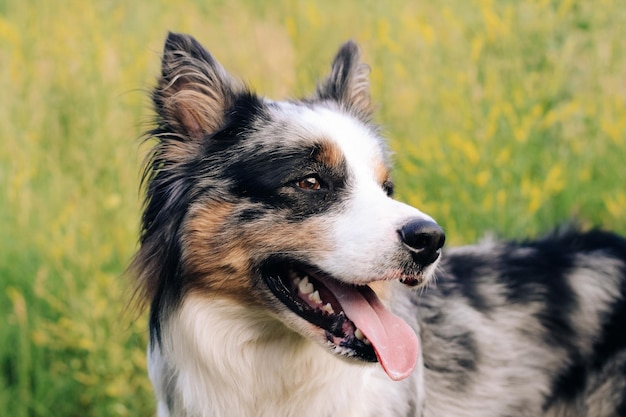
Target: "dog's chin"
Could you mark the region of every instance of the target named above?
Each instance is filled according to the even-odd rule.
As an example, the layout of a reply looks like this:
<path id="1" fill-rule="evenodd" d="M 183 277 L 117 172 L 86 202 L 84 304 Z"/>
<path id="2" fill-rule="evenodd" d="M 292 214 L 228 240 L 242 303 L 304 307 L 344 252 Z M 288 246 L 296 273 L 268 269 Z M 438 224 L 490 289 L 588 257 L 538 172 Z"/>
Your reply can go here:
<path id="1" fill-rule="evenodd" d="M 342 307 L 342 300 L 338 299 L 336 288 L 341 287 L 343 292 L 351 292 L 357 297 L 369 298 L 376 297 L 368 285 L 349 285 L 310 265 L 290 259 L 279 258 L 266 261 L 261 271 L 262 279 L 279 302 L 306 322 L 302 332 L 321 342 L 333 353 L 343 358 L 368 362 L 378 362 L 375 348 Z M 420 284 L 424 281 L 426 274 L 418 273 L 410 275 L 403 275 L 398 280 L 409 286 Z"/>

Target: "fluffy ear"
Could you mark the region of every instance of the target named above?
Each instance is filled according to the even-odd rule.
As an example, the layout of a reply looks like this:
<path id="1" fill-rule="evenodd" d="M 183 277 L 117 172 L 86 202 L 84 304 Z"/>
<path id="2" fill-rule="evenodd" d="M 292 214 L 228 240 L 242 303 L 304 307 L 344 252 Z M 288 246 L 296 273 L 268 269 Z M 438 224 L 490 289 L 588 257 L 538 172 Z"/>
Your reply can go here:
<path id="1" fill-rule="evenodd" d="M 192 139 L 198 139 L 219 129 L 223 124 L 226 111 L 232 106 L 236 92 L 242 90 L 242 86 L 228 74 L 225 70 L 202 45 L 189 35 L 169 33 L 164 46 L 162 61 L 162 73 L 158 85 L 153 94 L 153 99 L 162 129 Z"/>
<path id="2" fill-rule="evenodd" d="M 335 101 L 365 121 L 369 121 L 373 112 L 369 89 L 369 74 L 370 70 L 368 65 L 360 62 L 360 49 L 354 41 L 349 41 L 341 46 L 332 64 L 331 72 L 327 79 L 317 87 L 315 98 L 325 100 L 331 100 Z"/>

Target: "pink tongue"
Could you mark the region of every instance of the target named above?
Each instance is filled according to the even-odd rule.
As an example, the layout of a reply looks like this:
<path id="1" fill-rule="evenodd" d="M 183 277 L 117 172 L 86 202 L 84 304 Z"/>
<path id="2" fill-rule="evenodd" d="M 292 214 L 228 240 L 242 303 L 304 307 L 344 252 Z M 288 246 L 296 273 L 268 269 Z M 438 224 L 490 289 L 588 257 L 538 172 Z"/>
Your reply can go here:
<path id="1" fill-rule="evenodd" d="M 372 290 L 365 286 L 358 289 L 329 281 L 324 283 L 334 294 L 341 305 L 346 315 L 364 334 L 371 343 L 383 368 L 390 378 L 396 381 L 402 380 L 410 375 L 416 365 L 419 347 L 415 332 L 405 321 L 388 311 Z"/>

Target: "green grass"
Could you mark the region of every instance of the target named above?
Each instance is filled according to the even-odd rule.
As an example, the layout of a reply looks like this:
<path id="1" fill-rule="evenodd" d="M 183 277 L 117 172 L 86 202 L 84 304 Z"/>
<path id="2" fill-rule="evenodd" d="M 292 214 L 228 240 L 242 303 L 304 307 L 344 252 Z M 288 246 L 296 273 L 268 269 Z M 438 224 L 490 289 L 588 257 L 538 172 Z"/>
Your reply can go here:
<path id="1" fill-rule="evenodd" d="M 155 412 L 144 357 L 146 339 L 145 318 L 123 313 L 132 287 L 123 272 L 135 248 L 140 211 L 139 170 L 145 149 L 138 140 L 151 118 L 146 92 L 157 78 L 161 45 L 167 30 L 192 32 L 233 72 L 248 80 L 256 90 L 273 98 L 307 94 L 326 70 L 338 45 L 351 37 L 359 42 L 372 69 L 372 95 L 381 105 L 379 116 L 394 149 L 397 168 L 395 175 L 399 197 L 431 214 L 445 227 L 450 244 L 470 243 L 489 231 L 508 237 L 535 235 L 569 219 L 626 233 L 626 42 L 626 10 L 619 0 L 586 1 L 486 1 L 442 0 L 433 2 L 369 1 L 324 2 L 194 1 L 163 2 L 0 0 L 0 316 L 0 416 L 147 416 Z"/>

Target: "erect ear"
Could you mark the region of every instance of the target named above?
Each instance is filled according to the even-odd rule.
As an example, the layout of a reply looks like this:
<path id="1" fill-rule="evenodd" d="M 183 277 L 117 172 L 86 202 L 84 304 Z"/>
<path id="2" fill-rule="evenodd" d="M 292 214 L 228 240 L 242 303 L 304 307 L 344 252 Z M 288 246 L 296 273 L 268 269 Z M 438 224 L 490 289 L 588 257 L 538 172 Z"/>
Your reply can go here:
<path id="1" fill-rule="evenodd" d="M 232 105 L 237 92 L 243 90 L 242 86 L 233 78 L 226 71 L 201 44 L 189 35 L 169 33 L 164 46 L 162 61 L 162 73 L 158 85 L 153 94 L 153 99 L 161 127 L 171 133 L 182 135 L 188 138 L 197 139 L 220 128 L 224 122 L 225 113 Z"/>
<path id="2" fill-rule="evenodd" d="M 373 112 L 370 95 L 369 86 L 369 74 L 370 70 L 368 65 L 360 62 L 360 49 L 354 41 L 349 41 L 341 46 L 333 61 L 332 66 L 331 73 L 324 82 L 318 85 L 314 98 L 325 100 L 331 100 L 335 101 L 365 121 L 369 121 Z"/>

